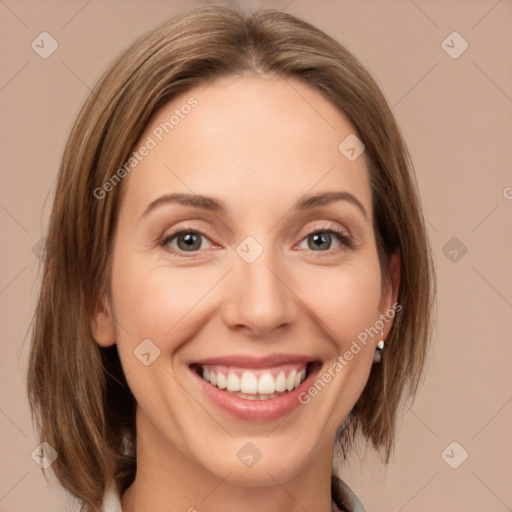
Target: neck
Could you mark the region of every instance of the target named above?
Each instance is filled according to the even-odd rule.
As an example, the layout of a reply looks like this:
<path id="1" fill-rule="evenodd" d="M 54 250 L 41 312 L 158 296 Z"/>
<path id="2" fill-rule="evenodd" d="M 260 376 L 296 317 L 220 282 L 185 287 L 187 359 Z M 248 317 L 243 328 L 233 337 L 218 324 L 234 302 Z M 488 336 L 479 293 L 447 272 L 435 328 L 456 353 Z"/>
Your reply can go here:
<path id="1" fill-rule="evenodd" d="M 138 411 L 137 418 L 137 472 L 134 482 L 123 494 L 121 500 L 123 512 L 167 512 L 171 511 L 204 512 L 259 512 L 263 509 L 267 512 L 305 512 L 330 512 L 335 509 L 331 501 L 331 480 L 333 445 L 329 443 L 321 447 L 320 451 L 300 470 L 291 476 L 287 471 L 286 476 L 278 470 L 263 469 L 261 465 L 257 483 L 242 480 L 236 468 L 224 475 L 214 474 L 187 457 L 160 434 Z M 251 470 L 257 470 L 255 465 Z"/>

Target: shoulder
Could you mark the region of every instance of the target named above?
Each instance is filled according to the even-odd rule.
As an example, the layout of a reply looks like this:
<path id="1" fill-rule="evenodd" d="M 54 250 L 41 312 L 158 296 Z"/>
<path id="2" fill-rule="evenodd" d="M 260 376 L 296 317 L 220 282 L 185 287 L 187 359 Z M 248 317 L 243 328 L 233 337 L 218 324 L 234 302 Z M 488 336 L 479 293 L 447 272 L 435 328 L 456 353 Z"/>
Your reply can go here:
<path id="1" fill-rule="evenodd" d="M 331 493 L 333 502 L 338 508 L 340 512 L 366 512 L 366 510 L 357 496 L 342 479 L 333 474 L 331 477 Z"/>

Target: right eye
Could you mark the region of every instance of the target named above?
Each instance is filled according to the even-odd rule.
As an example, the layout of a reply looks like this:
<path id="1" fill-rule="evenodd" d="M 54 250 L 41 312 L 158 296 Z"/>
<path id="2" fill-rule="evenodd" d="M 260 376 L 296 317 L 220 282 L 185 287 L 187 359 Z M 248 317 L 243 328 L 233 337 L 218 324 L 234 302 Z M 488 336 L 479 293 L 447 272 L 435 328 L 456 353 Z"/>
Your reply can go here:
<path id="1" fill-rule="evenodd" d="M 196 230 L 185 228 L 165 235 L 160 243 L 163 247 L 173 253 L 179 255 L 186 252 L 190 253 L 197 252 L 203 245 L 201 236 L 206 240 L 209 240 L 206 235 Z"/>

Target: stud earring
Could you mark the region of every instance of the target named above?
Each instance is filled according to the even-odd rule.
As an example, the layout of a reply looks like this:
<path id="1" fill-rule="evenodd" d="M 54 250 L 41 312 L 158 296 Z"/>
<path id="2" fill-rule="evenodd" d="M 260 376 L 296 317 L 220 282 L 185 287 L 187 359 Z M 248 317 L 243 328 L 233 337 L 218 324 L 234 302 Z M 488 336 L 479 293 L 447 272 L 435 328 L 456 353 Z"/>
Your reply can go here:
<path id="1" fill-rule="evenodd" d="M 381 339 L 377 344 L 375 349 L 373 362 L 376 363 L 380 363 L 382 359 L 382 355 L 381 353 L 384 347 L 385 343 L 383 337 L 383 330 L 381 327 Z"/>

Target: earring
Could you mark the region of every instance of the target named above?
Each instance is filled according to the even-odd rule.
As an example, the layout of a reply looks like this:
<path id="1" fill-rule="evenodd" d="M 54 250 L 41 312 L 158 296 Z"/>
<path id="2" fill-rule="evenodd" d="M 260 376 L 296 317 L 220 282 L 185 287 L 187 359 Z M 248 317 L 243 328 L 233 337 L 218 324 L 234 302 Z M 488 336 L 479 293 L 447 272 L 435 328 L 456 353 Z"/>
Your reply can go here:
<path id="1" fill-rule="evenodd" d="M 385 343 L 383 337 L 383 330 L 381 327 L 381 340 L 377 343 L 374 355 L 373 363 L 380 363 L 382 359 L 382 355 L 381 353 L 384 347 Z"/>

